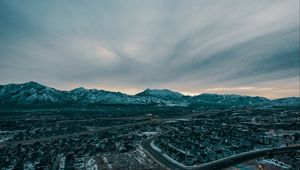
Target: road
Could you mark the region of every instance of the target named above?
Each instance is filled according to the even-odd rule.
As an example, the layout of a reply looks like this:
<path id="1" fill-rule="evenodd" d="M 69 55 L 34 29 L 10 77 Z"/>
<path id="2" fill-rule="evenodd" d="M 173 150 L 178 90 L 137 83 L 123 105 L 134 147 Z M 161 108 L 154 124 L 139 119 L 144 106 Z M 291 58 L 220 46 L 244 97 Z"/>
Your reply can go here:
<path id="1" fill-rule="evenodd" d="M 43 138 L 26 140 L 18 141 L 13 141 L 11 142 L 7 141 L 0 143 L 0 148 L 7 145 L 14 145 L 23 144 L 21 145 L 29 144 L 33 144 L 37 142 L 41 142 L 53 140 L 66 138 L 83 135 L 94 134 L 94 133 L 107 131 L 114 130 L 121 128 L 123 128 L 138 125 L 150 123 L 153 121 L 149 120 L 146 120 L 148 121 L 144 121 L 135 123 L 121 125 L 106 127 L 101 127 L 94 130 L 89 131 L 85 131 L 68 134 L 52 136 L 47 137 Z"/>
<path id="2" fill-rule="evenodd" d="M 99 120 L 145 120 L 145 121 L 134 123 L 129 124 L 121 125 L 106 127 L 101 127 L 91 131 L 85 131 L 68 134 L 59 135 L 51 136 L 43 138 L 26 140 L 18 141 L 11 141 L 13 142 L 5 141 L 0 143 L 0 148 L 7 145 L 16 145 L 21 144 L 23 145 L 28 144 L 32 144 L 38 142 L 42 142 L 52 140 L 61 139 L 65 138 L 78 136 L 82 135 L 91 134 L 99 132 L 112 130 L 120 128 L 128 127 L 136 125 L 144 124 L 153 122 L 151 119 L 150 121 L 148 117 L 141 116 L 139 117 L 128 117 L 108 118 L 99 118 Z M 181 117 L 177 118 L 164 118 L 155 121 L 156 123 L 160 122 L 164 122 L 170 120 L 176 120 L 181 118 Z M 57 123 L 74 122 L 86 121 L 90 120 L 90 119 L 86 120 L 71 120 L 61 121 Z M 197 115 L 205 114 L 205 112 L 201 113 L 194 114 L 194 116 Z M 187 117 L 185 116 L 187 115 L 183 116 L 182 117 L 182 118 Z M 36 110 L 39 111 L 43 111 L 41 110 Z M 45 110 L 48 111 L 50 110 Z"/>
<path id="3" fill-rule="evenodd" d="M 156 162 L 164 167 L 165 167 L 172 170 L 181 170 L 184 169 L 179 166 L 175 164 L 174 164 L 167 159 L 161 155 L 162 154 L 158 152 L 152 148 L 150 144 L 151 142 L 152 141 L 153 141 L 155 137 L 151 138 L 149 138 L 143 141 L 142 146 L 144 150 L 145 150 L 147 154 L 151 156 Z"/>
<path id="4" fill-rule="evenodd" d="M 220 169 L 227 168 L 235 165 L 241 163 L 265 156 L 267 156 L 272 153 L 276 154 L 278 152 L 293 150 L 299 150 L 300 148 L 300 144 L 293 145 L 285 147 L 272 148 L 268 148 L 256 150 L 251 151 L 238 154 L 228 157 L 213 161 L 199 165 L 191 166 L 181 166 L 172 162 L 165 158 L 162 154 L 151 147 L 151 142 L 158 136 L 153 136 L 155 137 L 149 138 L 142 143 L 142 145 L 145 151 L 154 159 L 159 163 L 168 168 L 173 170 L 184 170 L 182 169 L 191 170 L 203 170 Z"/>

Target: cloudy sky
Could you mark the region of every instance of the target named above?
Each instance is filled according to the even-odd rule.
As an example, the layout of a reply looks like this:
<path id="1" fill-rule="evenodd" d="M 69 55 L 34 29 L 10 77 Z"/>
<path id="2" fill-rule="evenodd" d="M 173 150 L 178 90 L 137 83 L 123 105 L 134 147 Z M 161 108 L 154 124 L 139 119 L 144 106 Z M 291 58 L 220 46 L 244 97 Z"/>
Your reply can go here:
<path id="1" fill-rule="evenodd" d="M 234 93 L 248 95 L 258 95 L 273 98 L 288 96 L 299 96 L 299 67 L 300 62 L 299 31 L 299 0 L 221 0 L 217 1 L 205 0 L 151 0 L 147 1 L 133 0 L 91 0 L 87 1 L 75 0 L 53 0 L 49 1 L 31 0 L 24 1 L 10 0 L 0 0 L 0 84 L 15 83 L 34 81 L 60 89 L 68 90 L 79 86 L 125 92 L 133 94 L 146 88 L 166 88 L 179 91 L 185 94 L 214 93 Z"/>

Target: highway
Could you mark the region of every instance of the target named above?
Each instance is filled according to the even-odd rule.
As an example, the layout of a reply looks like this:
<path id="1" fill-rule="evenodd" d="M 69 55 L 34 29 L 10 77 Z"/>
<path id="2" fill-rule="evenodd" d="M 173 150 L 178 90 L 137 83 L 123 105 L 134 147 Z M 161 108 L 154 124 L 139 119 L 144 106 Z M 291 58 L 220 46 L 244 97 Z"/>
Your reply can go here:
<path id="1" fill-rule="evenodd" d="M 300 148 L 300 144 L 293 145 L 285 147 L 270 148 L 260 149 L 242 153 L 234 155 L 224 158 L 206 163 L 199 165 L 189 166 L 185 166 L 181 164 L 177 164 L 173 162 L 170 161 L 166 158 L 159 152 L 152 148 L 151 143 L 157 136 L 156 136 L 149 138 L 142 143 L 142 145 L 145 151 L 157 162 L 165 167 L 169 169 L 180 170 L 204 170 L 221 169 L 230 167 L 240 163 L 246 162 L 255 159 L 262 157 L 267 156 L 270 154 L 275 154 L 279 152 L 288 151 L 299 150 Z"/>
<path id="2" fill-rule="evenodd" d="M 123 128 L 139 125 L 150 123 L 153 122 L 150 120 L 146 120 L 148 121 L 145 121 L 134 123 L 127 124 L 114 126 L 106 127 L 101 127 L 94 130 L 78 132 L 69 134 L 58 135 L 46 137 L 44 138 L 34 139 L 18 141 L 5 141 L 1 143 L 0 144 L 0 148 L 7 145 L 16 145 L 20 144 L 23 145 L 29 144 L 33 144 L 37 142 L 41 142 L 53 140 L 66 138 L 78 136 L 83 135 L 93 134 L 95 133 L 109 131 L 118 129 Z"/>
<path id="3" fill-rule="evenodd" d="M 164 167 L 168 169 L 175 170 L 181 170 L 184 169 L 179 166 L 175 164 L 174 164 L 167 159 L 161 155 L 162 154 L 158 152 L 152 148 L 150 144 L 152 140 L 156 137 L 152 138 L 149 138 L 143 141 L 142 146 L 143 148 L 149 156 L 153 158 L 157 163 Z"/>

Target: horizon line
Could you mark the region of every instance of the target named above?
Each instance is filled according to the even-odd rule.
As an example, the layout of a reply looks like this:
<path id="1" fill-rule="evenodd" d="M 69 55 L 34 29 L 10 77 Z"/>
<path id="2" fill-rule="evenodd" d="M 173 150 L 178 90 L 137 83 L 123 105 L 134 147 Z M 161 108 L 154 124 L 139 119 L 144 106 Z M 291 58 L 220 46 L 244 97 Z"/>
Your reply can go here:
<path id="1" fill-rule="evenodd" d="M 148 89 L 151 90 L 168 90 L 170 91 L 179 93 L 185 96 L 189 96 L 191 97 L 200 95 L 205 94 L 225 95 L 236 95 L 240 96 L 257 97 L 261 97 L 265 98 L 269 100 L 273 100 L 285 98 L 300 98 L 300 94 L 299 96 L 289 96 L 273 98 L 264 96 L 256 95 L 248 95 L 236 93 L 216 93 L 212 92 L 212 93 L 207 92 L 191 93 L 174 90 L 167 88 L 148 88 L 148 87 L 135 93 L 129 93 L 118 90 L 111 90 L 104 88 L 88 88 L 83 86 L 79 86 L 75 88 L 63 89 L 58 88 L 50 85 L 46 85 L 43 83 L 39 83 L 35 81 L 25 81 L 27 82 L 17 83 L 12 83 L 0 84 L 0 85 L 4 86 L 11 85 L 19 85 L 31 83 L 35 83 L 43 86 L 55 89 L 55 90 L 69 92 L 76 89 L 81 88 L 83 88 L 87 90 L 103 90 L 108 92 L 112 92 L 125 94 L 130 96 L 134 96 Z M 215 89 L 217 89 L 216 87 Z"/>

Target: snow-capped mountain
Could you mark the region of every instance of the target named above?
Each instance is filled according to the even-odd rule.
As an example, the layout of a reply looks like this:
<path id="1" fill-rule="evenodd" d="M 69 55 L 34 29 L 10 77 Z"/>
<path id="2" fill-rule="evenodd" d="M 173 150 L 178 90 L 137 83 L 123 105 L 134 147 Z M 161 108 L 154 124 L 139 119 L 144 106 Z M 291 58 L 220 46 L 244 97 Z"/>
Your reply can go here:
<path id="1" fill-rule="evenodd" d="M 137 104 L 142 102 L 136 97 L 127 95 L 123 93 L 117 92 L 112 92 L 103 90 L 91 89 L 86 89 L 82 87 L 71 90 L 69 93 L 69 95 L 73 100 L 74 101 L 81 103 L 92 104 L 96 103 L 107 104 Z"/>
<path id="2" fill-rule="evenodd" d="M 187 100 L 186 99 L 191 97 L 189 96 L 184 96 L 183 94 L 166 89 L 150 89 L 148 88 L 143 91 L 135 95 L 135 96 L 140 98 L 147 103 L 157 104 L 171 106 L 188 106 Z"/>
<path id="3" fill-rule="evenodd" d="M 176 92 L 166 89 L 148 89 L 148 88 L 144 90 L 144 91 L 137 94 L 135 95 L 137 96 L 146 97 L 150 97 L 158 99 L 169 100 L 182 100 L 186 97 L 184 95 L 178 92 Z"/>
<path id="4" fill-rule="evenodd" d="M 262 97 L 255 97 L 236 95 L 201 94 L 194 96 L 186 96 L 180 93 L 165 89 L 147 89 L 135 95 L 128 95 L 124 93 L 93 89 L 86 89 L 82 87 L 74 89 L 70 91 L 63 91 L 52 88 L 33 82 L 29 82 L 22 84 L 16 84 L 0 85 L 0 106 L 12 106 L 10 107 L 27 105 L 31 106 L 42 105 L 56 105 L 58 104 L 62 106 L 74 105 L 78 106 L 87 105 L 110 104 L 121 104 L 132 105 L 130 104 L 149 105 L 147 104 L 162 106 L 178 106 L 201 105 L 242 106 L 300 106 L 300 97 L 292 97 L 272 100 Z"/>
<path id="5" fill-rule="evenodd" d="M 30 104 L 51 103 L 62 103 L 67 100 L 68 96 L 64 94 L 66 93 L 65 92 L 56 90 L 56 89 L 41 85 L 35 82 L 27 82 L 29 83 L 19 84 L 11 84 L 5 85 L 0 87 L 0 104 Z"/>
<path id="6" fill-rule="evenodd" d="M 210 94 L 209 94 L 206 93 L 195 96 L 194 95 L 191 99 L 191 103 L 198 104 L 204 103 L 211 104 L 220 104 L 224 105 L 241 106 L 259 105 L 263 105 L 266 104 L 271 101 L 270 100 L 266 98 L 257 96 L 255 97 L 248 96 L 234 95 L 235 94 L 230 95 L 224 94 L 226 95 Z"/>

